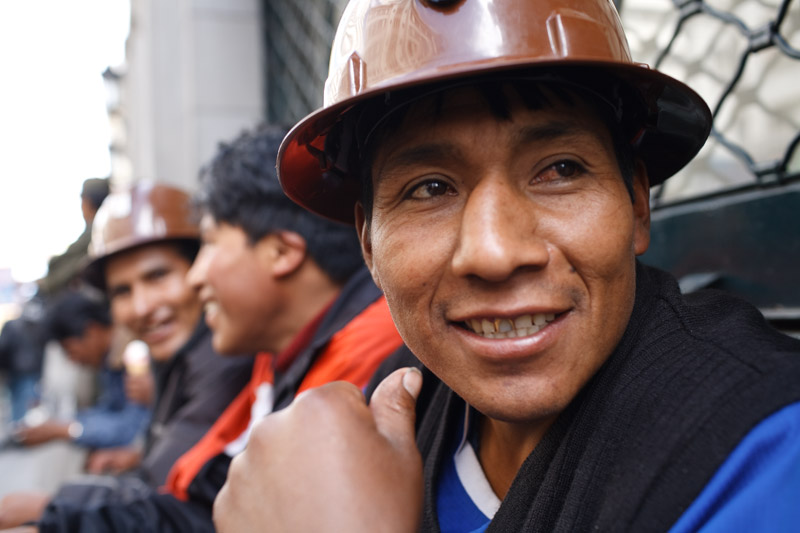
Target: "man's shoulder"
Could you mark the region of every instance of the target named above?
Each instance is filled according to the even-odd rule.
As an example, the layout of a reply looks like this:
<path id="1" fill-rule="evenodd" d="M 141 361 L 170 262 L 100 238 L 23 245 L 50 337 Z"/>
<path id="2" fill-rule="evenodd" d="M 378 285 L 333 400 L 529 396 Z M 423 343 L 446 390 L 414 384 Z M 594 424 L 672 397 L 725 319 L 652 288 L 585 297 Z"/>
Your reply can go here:
<path id="1" fill-rule="evenodd" d="M 651 268 L 649 274 L 658 287 L 652 308 L 646 313 L 646 324 L 639 339 L 640 349 L 656 353 L 686 354 L 711 364 L 748 369 L 756 376 L 789 368 L 800 368 L 800 341 L 778 331 L 770 325 L 759 310 L 751 304 L 737 297 L 719 290 L 707 289 L 685 294 L 680 293 L 674 280 L 664 273 Z M 670 356 L 661 361 L 670 364 L 679 364 L 676 357 Z"/>
<path id="2" fill-rule="evenodd" d="M 684 295 L 685 309 L 685 319 L 690 326 L 711 338 L 721 341 L 722 345 L 733 349 L 750 345 L 762 345 L 780 351 L 794 352 L 800 354 L 800 340 L 793 338 L 778 331 L 767 321 L 759 309 L 750 303 L 738 297 L 720 290 L 705 289 Z"/>
<path id="3" fill-rule="evenodd" d="M 337 332 L 345 327 L 381 297 L 382 293 L 373 281 L 369 272 L 365 266 L 353 273 L 344 285 L 335 301 L 330 306 L 315 333 L 313 343 L 326 342 Z"/>
<path id="4" fill-rule="evenodd" d="M 794 403 L 783 408 L 762 421 L 743 438 L 686 511 L 671 529 L 669 533 L 680 533 L 702 529 L 709 532 L 736 531 L 794 531 L 800 519 L 800 507 L 796 504 L 800 493 L 800 471 L 796 467 L 800 462 L 800 403 Z"/>
<path id="5" fill-rule="evenodd" d="M 583 394 L 583 408 L 592 411 L 591 420 L 598 425 L 593 431 L 598 442 L 616 442 L 616 476 L 625 482 L 619 485 L 648 493 L 633 523 L 645 517 L 666 523 L 676 518 L 676 511 L 689 505 L 720 466 L 753 429 L 776 413 L 800 400 L 800 341 L 782 334 L 769 325 L 757 308 L 742 300 L 719 291 L 704 290 L 685 295 L 678 293 L 676 284 L 660 274 L 655 274 L 658 286 L 651 306 L 643 306 L 636 333 L 627 340 Z M 631 476 L 637 465 L 647 465 L 648 475 Z M 618 434 L 605 428 L 625 428 Z M 639 478 L 648 478 L 646 487 Z"/>
<path id="6" fill-rule="evenodd" d="M 377 368 L 365 390 L 365 396 L 369 398 L 382 380 L 396 370 L 401 368 L 413 366 L 422 370 L 423 366 L 419 360 L 408 348 L 405 344 L 401 344 L 394 352 L 385 359 L 381 365 Z M 423 387 L 428 386 L 428 382 L 423 381 Z"/>

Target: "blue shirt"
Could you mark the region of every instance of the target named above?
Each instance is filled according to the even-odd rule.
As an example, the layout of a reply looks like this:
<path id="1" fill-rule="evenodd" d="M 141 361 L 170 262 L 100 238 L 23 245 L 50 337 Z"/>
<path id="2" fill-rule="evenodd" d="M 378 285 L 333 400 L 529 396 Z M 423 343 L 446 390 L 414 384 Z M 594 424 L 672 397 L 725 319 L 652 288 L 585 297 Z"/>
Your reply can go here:
<path id="1" fill-rule="evenodd" d="M 784 408 L 765 419 L 749 432 L 728 457 L 698 497 L 671 529 L 669 533 L 682 533 L 700 531 L 711 533 L 748 532 L 780 532 L 800 531 L 800 402 Z M 437 509 L 440 528 L 443 533 L 479 533 L 486 530 L 496 510 L 491 497 L 484 492 L 488 484 L 464 430 L 461 440 L 444 466 L 437 491 Z M 475 479 L 476 466 L 483 480 Z"/>
<path id="2" fill-rule="evenodd" d="M 775 533 L 800 531 L 800 402 L 786 407 L 759 423 L 739 444 L 726 460 L 695 501 L 670 530 L 671 533 L 681 533 L 693 531 L 716 532 L 766 532 Z"/>
<path id="3" fill-rule="evenodd" d="M 100 394 L 97 401 L 93 407 L 79 411 L 75 419 L 83 425 L 83 433 L 73 441 L 81 445 L 93 448 L 104 448 L 128 445 L 147 428 L 150 417 L 150 413 L 147 407 L 129 402 L 125 394 L 124 381 L 124 372 L 120 370 L 113 370 L 104 366 L 99 373 L 99 383 Z"/>

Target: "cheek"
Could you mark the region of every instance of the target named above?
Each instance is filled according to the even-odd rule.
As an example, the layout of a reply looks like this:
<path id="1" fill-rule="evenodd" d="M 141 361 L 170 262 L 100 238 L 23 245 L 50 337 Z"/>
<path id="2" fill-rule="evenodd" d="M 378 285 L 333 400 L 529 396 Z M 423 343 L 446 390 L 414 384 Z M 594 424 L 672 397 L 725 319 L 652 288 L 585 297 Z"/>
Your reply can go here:
<path id="1" fill-rule="evenodd" d="M 552 226 L 552 231 L 556 236 L 553 240 L 562 251 L 573 268 L 588 281 L 595 278 L 608 279 L 627 275 L 627 271 L 632 267 L 635 258 L 633 240 L 634 235 L 632 213 L 629 205 L 612 208 L 600 202 L 584 205 L 582 209 L 575 211 L 573 216 L 565 217 Z"/>
<path id="2" fill-rule="evenodd" d="M 112 319 L 115 324 L 119 324 L 131 330 L 134 322 L 134 317 L 131 306 L 128 302 L 117 300 L 113 300 L 110 308 Z"/>
<path id="3" fill-rule="evenodd" d="M 185 322 L 193 322 L 195 314 L 199 312 L 199 303 L 195 292 L 187 282 L 183 276 L 176 274 L 170 280 L 168 286 L 164 288 L 164 293 L 169 296 L 168 303 L 179 315 L 183 316 Z"/>
<path id="4" fill-rule="evenodd" d="M 231 259 L 217 261 L 210 273 L 211 284 L 214 288 L 215 296 L 221 307 L 222 315 L 236 316 L 246 319 L 255 312 L 254 305 L 268 298 L 268 289 L 261 281 L 263 274 L 245 258 L 237 260 Z"/>
<path id="5" fill-rule="evenodd" d="M 373 262 L 375 275 L 382 287 L 398 330 L 405 341 L 413 345 L 416 336 L 424 337 L 431 321 L 432 304 L 447 264 L 447 247 L 430 232 L 422 231 L 414 231 L 411 227 L 399 230 L 373 231 Z"/>
<path id="6" fill-rule="evenodd" d="M 635 284 L 634 226 L 631 205 L 619 203 L 617 208 L 611 208 L 606 204 L 587 205 L 576 218 L 562 221 L 562 238 L 559 246 L 574 274 L 573 279 L 578 280 L 587 298 L 583 299 L 587 320 L 584 324 L 594 340 L 596 353 L 606 353 L 613 348 L 621 335 L 632 309 Z M 609 314 L 609 310 L 617 311 Z"/>

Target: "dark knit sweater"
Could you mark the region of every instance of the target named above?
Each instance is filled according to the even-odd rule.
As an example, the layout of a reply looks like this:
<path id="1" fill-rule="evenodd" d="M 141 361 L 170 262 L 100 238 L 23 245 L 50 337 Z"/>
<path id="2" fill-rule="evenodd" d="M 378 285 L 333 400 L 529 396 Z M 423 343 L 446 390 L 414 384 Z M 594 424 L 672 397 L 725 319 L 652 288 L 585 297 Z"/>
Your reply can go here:
<path id="1" fill-rule="evenodd" d="M 753 306 L 718 292 L 704 292 L 682 297 L 672 276 L 640 265 L 637 269 L 637 292 L 632 318 L 616 351 L 562 414 L 521 467 L 507 495 L 489 527 L 489 532 L 534 531 L 666 531 L 685 511 L 738 443 L 757 423 L 784 406 L 800 400 L 800 342 L 772 330 Z M 465 408 L 464 401 L 426 370 L 425 385 L 418 404 L 418 441 L 425 463 L 425 504 L 422 531 L 439 531 L 435 502 L 439 476 Z"/>

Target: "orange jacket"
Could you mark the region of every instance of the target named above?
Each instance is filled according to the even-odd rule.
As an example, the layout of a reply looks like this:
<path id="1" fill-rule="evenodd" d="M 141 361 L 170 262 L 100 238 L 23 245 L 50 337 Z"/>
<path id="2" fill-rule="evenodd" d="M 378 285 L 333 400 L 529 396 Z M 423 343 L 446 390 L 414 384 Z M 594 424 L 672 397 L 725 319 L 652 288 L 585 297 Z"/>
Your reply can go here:
<path id="1" fill-rule="evenodd" d="M 341 305 L 340 301 L 350 295 L 344 294 L 301 332 L 286 350 L 275 357 L 268 354 L 259 354 L 256 359 L 251 380 L 201 440 L 174 464 L 167 479 L 166 490 L 182 500 L 188 500 L 188 488 L 204 465 L 242 435 L 249 428 L 259 388 L 263 398 L 265 389 L 271 397 L 274 389 L 278 389 L 283 375 L 289 376 L 293 368 L 306 362 L 308 369 L 304 371 L 297 386 L 290 385 L 293 396 L 305 390 L 333 381 L 344 380 L 363 388 L 382 361 L 403 344 L 393 324 L 384 296 L 376 292 L 377 300 L 366 298 L 372 302 L 351 318 L 353 306 Z M 363 286 L 356 291 L 362 302 L 365 298 Z M 273 405 L 267 405 L 267 412 L 272 411 Z M 337 320 L 344 323 L 342 327 L 337 327 Z M 368 290 L 367 296 L 374 291 Z M 278 402 L 277 407 L 284 407 Z"/>

